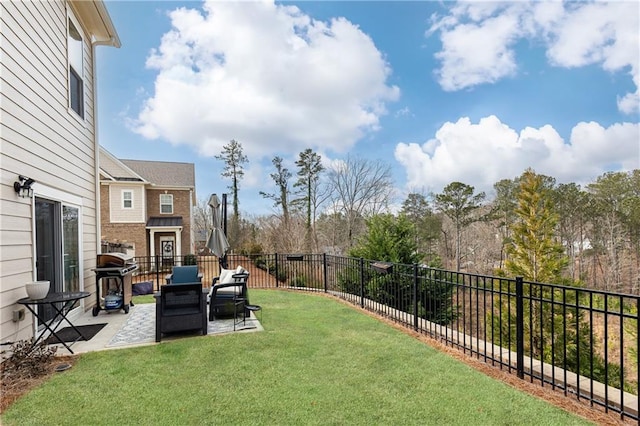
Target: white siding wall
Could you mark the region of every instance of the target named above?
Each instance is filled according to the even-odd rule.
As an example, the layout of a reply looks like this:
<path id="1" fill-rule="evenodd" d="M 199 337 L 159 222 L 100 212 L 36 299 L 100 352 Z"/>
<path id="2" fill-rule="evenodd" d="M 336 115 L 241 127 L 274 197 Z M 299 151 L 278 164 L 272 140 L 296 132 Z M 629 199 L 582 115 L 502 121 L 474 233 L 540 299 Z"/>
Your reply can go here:
<path id="1" fill-rule="evenodd" d="M 97 244 L 95 174 L 95 156 L 93 118 L 93 60 L 89 37 L 85 34 L 84 63 L 85 117 L 83 121 L 68 108 L 66 37 L 67 6 L 64 1 L 42 2 L 15 2 L 1 1 L 0 6 L 1 33 L 0 38 L 1 63 L 0 71 L 0 225 L 0 341 L 11 341 L 31 337 L 33 330 L 33 320 L 28 314 L 26 321 L 12 322 L 12 311 L 21 307 L 14 302 L 26 295 L 24 283 L 34 279 L 33 212 L 32 199 L 19 198 L 13 190 L 13 184 L 21 174 L 35 179 L 34 190 L 38 192 L 38 185 L 82 197 L 82 247 L 84 290 L 95 291 L 95 276 L 91 270 L 95 265 Z"/>
<path id="2" fill-rule="evenodd" d="M 145 190 L 143 185 L 121 184 L 115 184 L 113 183 L 109 185 L 109 197 L 110 223 L 144 223 L 146 218 L 145 207 L 146 203 L 145 196 Z M 133 192 L 133 209 L 123 209 L 122 193 L 124 190 Z"/>

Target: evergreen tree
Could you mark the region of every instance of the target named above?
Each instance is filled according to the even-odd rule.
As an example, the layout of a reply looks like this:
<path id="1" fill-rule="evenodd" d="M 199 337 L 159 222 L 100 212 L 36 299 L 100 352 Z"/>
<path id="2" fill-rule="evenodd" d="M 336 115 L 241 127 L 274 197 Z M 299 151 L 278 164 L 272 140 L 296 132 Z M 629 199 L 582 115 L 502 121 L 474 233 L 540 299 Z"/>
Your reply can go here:
<path id="1" fill-rule="evenodd" d="M 233 199 L 233 213 L 229 235 L 232 247 L 237 245 L 238 241 L 240 224 L 239 203 L 238 199 L 239 183 L 244 175 L 243 164 L 247 163 L 248 159 L 243 153 L 242 145 L 235 140 L 231 140 L 230 143 L 224 146 L 222 153 L 213 157 L 224 162 L 225 166 L 221 175 L 225 178 L 231 179 L 231 184 L 227 187 L 231 190 Z"/>
<path id="2" fill-rule="evenodd" d="M 474 195 L 475 187 L 459 182 L 452 182 L 444 188 L 442 193 L 435 195 L 436 208 L 453 221 L 456 233 L 456 270 L 459 271 L 461 266 L 461 238 L 463 229 L 481 219 L 474 214 L 486 197 L 484 191 Z"/>
<path id="3" fill-rule="evenodd" d="M 568 261 L 561 244 L 555 241 L 555 231 L 558 219 L 552 204 L 553 181 L 542 175 L 538 175 L 529 168 L 521 175 L 518 196 L 517 219 L 511 229 L 513 241 L 508 248 L 509 257 L 506 263 L 507 274 L 524 277 L 524 314 L 522 320 L 529 336 L 524 339 L 525 352 L 533 358 L 588 376 L 593 364 L 593 378 L 604 382 L 604 360 L 589 348 L 592 344 L 589 326 L 582 318 L 582 312 L 575 308 L 579 292 L 537 283 L 550 284 L 579 285 L 569 279 L 563 278 L 562 273 Z M 497 297 L 496 304 L 501 305 L 502 318 L 494 316 L 493 328 L 501 334 L 503 342 L 510 342 L 513 350 L 515 346 L 515 328 L 516 320 L 513 302 Z M 609 363 L 609 372 L 614 371 L 617 366 Z M 615 383 L 615 377 L 611 375 L 610 382 Z"/>
<path id="4" fill-rule="evenodd" d="M 349 255 L 352 257 L 360 257 L 372 260 L 405 264 L 411 264 L 420 262 L 423 258 L 417 251 L 417 246 L 414 238 L 412 238 L 415 231 L 413 226 L 409 220 L 404 216 L 396 217 L 390 214 L 381 214 L 372 217 L 366 221 L 368 232 L 362 237 L 357 245 L 350 250 Z"/>
<path id="5" fill-rule="evenodd" d="M 438 272 L 423 268 L 419 268 L 418 299 L 414 301 L 414 268 L 423 258 L 423 254 L 419 252 L 414 238 L 415 228 L 404 214 L 397 217 L 390 214 L 380 214 L 366 220 L 367 233 L 360 238 L 359 243 L 350 250 L 349 255 L 375 261 L 389 262 L 393 263 L 392 273 L 382 275 L 368 268 L 364 271 L 366 297 L 393 308 L 406 312 L 412 312 L 417 303 L 419 317 L 441 324 L 448 324 L 455 317 L 452 296 L 454 286 L 437 276 Z M 349 270 L 343 277 L 344 290 L 355 292 L 358 286 L 352 277 L 359 277 L 357 271 Z"/>
<path id="6" fill-rule="evenodd" d="M 519 184 L 517 180 L 504 179 L 494 183 L 494 188 L 496 195 L 490 215 L 491 219 L 496 220 L 499 233 L 501 237 L 501 244 L 499 268 L 503 268 L 504 262 L 506 258 L 506 248 L 511 242 L 511 233 L 510 229 L 512 224 L 515 220 L 515 211 L 517 204 L 516 197 L 518 190 Z"/>
<path id="7" fill-rule="evenodd" d="M 508 272 L 516 276 L 521 276 L 528 280 L 545 283 L 558 283 L 561 278 L 561 273 L 567 262 L 562 245 L 556 242 L 554 238 L 558 218 L 551 203 L 551 188 L 545 186 L 544 178 L 529 168 L 521 177 L 518 199 L 518 206 L 515 211 L 518 219 L 512 226 L 512 244 L 506 249 L 509 256 L 506 262 L 506 268 Z"/>
<path id="8" fill-rule="evenodd" d="M 417 193 L 410 193 L 402 204 L 401 215 L 403 215 L 414 225 L 414 236 L 418 250 L 425 253 L 425 257 L 427 258 L 429 263 L 435 262 L 439 263 L 438 257 L 435 253 L 435 244 L 440 234 L 442 226 L 440 218 L 434 214 L 430 207 L 425 195 Z"/>
<path id="9" fill-rule="evenodd" d="M 320 175 L 325 170 L 321 162 L 321 156 L 309 148 L 299 154 L 299 158 L 296 162 L 296 165 L 299 169 L 297 173 L 298 179 L 294 184 L 294 187 L 299 189 L 301 196 L 295 200 L 295 204 L 303 205 L 306 213 L 306 230 L 305 239 L 308 251 L 311 251 L 312 231 L 312 226 L 315 214 L 315 209 L 317 206 L 317 187 Z"/>

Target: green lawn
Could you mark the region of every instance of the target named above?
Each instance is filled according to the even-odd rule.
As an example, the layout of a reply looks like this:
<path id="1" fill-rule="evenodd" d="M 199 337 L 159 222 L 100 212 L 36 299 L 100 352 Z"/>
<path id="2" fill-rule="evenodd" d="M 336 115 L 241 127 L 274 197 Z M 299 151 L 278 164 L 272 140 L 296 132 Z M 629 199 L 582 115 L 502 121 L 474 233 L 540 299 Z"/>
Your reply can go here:
<path id="1" fill-rule="evenodd" d="M 264 332 L 214 336 L 194 336 L 145 347 L 106 351 L 82 355 L 73 368 L 55 377 L 14 404 L 1 418 L 2 425 L 87 425 L 92 424 L 135 425 L 261 425 L 386 425 L 544 425 L 588 424 L 581 419 L 488 377 L 381 322 L 330 299 L 318 295 L 270 290 L 251 290 L 252 302 L 262 305 Z"/>

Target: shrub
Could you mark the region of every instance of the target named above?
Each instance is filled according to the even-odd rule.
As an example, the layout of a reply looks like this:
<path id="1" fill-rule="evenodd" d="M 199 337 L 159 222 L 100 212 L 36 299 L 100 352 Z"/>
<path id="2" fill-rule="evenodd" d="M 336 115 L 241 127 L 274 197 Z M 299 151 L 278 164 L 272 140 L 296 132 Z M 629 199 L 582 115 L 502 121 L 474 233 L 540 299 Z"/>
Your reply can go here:
<path id="1" fill-rule="evenodd" d="M 186 265 L 197 265 L 197 259 L 196 255 L 192 254 L 188 254 L 184 256 L 184 259 L 183 264 Z"/>
<path id="2" fill-rule="evenodd" d="M 307 287 L 306 282 L 307 282 L 306 278 L 302 275 L 298 275 L 294 277 L 289 281 L 289 285 L 295 287 Z"/>
<path id="3" fill-rule="evenodd" d="M 2 362 L 2 377 L 3 381 L 9 377 L 35 377 L 40 376 L 46 373 L 49 364 L 54 356 L 57 349 L 56 347 L 49 347 L 43 340 L 33 347 L 33 339 L 21 340 L 12 344 L 10 349 L 11 355 Z M 1 352 L 4 356 L 5 351 Z"/>

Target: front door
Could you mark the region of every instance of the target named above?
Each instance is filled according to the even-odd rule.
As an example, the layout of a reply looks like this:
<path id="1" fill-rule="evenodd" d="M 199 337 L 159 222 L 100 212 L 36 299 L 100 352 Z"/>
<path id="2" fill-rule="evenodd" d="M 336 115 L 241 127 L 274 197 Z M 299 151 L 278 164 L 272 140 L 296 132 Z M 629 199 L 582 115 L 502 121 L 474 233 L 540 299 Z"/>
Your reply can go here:
<path id="1" fill-rule="evenodd" d="M 175 237 L 160 237 L 160 245 L 162 260 L 162 265 L 165 266 L 170 267 L 174 265 L 175 247 Z"/>
<path id="2" fill-rule="evenodd" d="M 36 280 L 50 280 L 50 292 L 73 291 L 80 291 L 79 214 L 79 208 L 56 201 L 43 198 L 35 197 L 35 224 Z M 47 321 L 53 317 L 53 309 L 48 306 L 39 306 L 40 313 Z"/>

